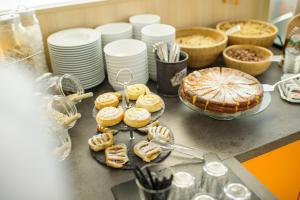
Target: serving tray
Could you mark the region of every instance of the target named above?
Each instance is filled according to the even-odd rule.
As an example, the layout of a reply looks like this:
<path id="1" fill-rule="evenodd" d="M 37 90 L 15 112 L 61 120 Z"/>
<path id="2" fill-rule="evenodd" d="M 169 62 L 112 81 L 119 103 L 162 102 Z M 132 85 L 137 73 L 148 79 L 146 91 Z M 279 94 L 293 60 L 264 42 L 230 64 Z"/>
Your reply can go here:
<path id="1" fill-rule="evenodd" d="M 141 167 L 147 164 L 149 164 L 145 162 L 140 158 L 134 154 L 133 149 L 134 145 L 139 142 L 143 140 L 147 140 L 147 135 L 148 134 L 137 131 L 133 131 L 134 135 L 134 140 L 130 140 L 129 137 L 129 131 L 121 131 L 114 135 L 114 144 L 119 144 L 121 143 L 126 144 L 128 152 L 127 151 L 129 160 L 122 168 L 119 169 L 129 170 L 134 169 L 136 165 L 137 166 Z M 91 156 L 95 159 L 101 164 L 106 166 L 105 157 L 104 151 L 96 152 L 92 150 L 90 150 Z M 156 163 L 160 162 L 164 160 L 170 155 L 171 151 L 172 150 L 164 150 L 162 149 L 161 153 L 157 158 L 150 162 L 152 163 Z M 171 141 L 169 141 L 173 144 L 175 140 L 174 141 L 174 136 L 171 129 L 167 127 L 170 131 L 171 137 Z M 98 132 L 95 134 L 99 134 Z M 166 125 L 161 125 L 164 126 Z"/>

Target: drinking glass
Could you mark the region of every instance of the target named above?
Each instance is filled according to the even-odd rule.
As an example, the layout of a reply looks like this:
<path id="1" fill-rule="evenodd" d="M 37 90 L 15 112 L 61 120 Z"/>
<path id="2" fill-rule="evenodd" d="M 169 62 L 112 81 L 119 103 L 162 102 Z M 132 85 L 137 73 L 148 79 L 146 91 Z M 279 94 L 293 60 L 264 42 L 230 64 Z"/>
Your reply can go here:
<path id="1" fill-rule="evenodd" d="M 223 192 L 221 198 L 223 200 L 249 200 L 251 196 L 251 192 L 248 189 L 248 188 L 243 185 L 239 183 L 230 183 L 224 187 Z"/>
<path id="2" fill-rule="evenodd" d="M 188 173 L 183 171 L 179 171 L 174 174 L 174 179 L 172 183 L 174 188 L 174 196 L 173 200 L 192 199 L 192 198 L 194 195 L 196 190 L 195 177 Z"/>
<path id="3" fill-rule="evenodd" d="M 161 189 L 160 188 L 154 189 L 147 188 L 137 179 L 136 178 L 136 183 L 138 187 L 141 200 L 169 200 L 173 198 L 173 188 L 171 183 L 168 187 Z M 141 171 L 145 174 L 147 174 L 147 169 L 149 169 L 153 178 L 156 178 L 162 182 L 163 178 L 170 179 L 170 177 L 174 174 L 172 169 L 171 168 L 164 165 L 158 164 L 150 164 L 141 168 Z M 151 180 L 147 179 L 148 182 L 150 183 Z"/>

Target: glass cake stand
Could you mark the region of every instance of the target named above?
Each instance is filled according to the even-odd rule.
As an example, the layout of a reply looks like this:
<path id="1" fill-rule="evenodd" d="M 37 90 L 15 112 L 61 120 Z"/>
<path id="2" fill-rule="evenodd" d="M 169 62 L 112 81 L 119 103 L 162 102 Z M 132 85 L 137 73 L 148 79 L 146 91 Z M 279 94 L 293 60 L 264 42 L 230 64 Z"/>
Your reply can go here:
<path id="1" fill-rule="evenodd" d="M 114 135 L 114 144 L 126 144 L 128 151 L 128 155 L 129 161 L 120 169 L 133 169 L 137 166 L 142 166 L 146 164 L 143 160 L 134 154 L 133 149 L 134 145 L 139 142 L 143 140 L 147 140 L 147 134 L 137 130 L 138 128 L 127 126 L 123 121 L 118 124 L 107 128 L 118 130 L 117 134 Z M 130 80 L 119 84 L 123 85 L 124 89 L 121 93 L 123 98 L 119 105 L 126 111 L 128 109 L 135 106 L 136 101 L 128 101 L 125 97 L 125 91 L 126 87 L 130 82 L 132 78 L 133 74 L 130 69 L 124 68 L 118 72 L 117 77 L 117 83 L 119 74 L 123 71 L 129 71 L 131 76 Z M 104 151 L 96 152 L 90 150 L 92 156 L 101 164 L 106 165 Z M 165 110 L 165 105 L 163 101 L 162 102 L 163 104 L 161 110 L 151 113 L 151 120 L 148 125 L 157 120 L 162 116 Z M 150 163 L 157 163 L 162 161 L 167 158 L 170 154 L 172 150 L 162 150 L 160 155 Z M 94 106 L 92 114 L 95 119 L 98 111 Z M 171 131 L 171 143 L 174 144 L 174 136 L 170 128 L 166 127 Z M 130 137 L 127 136 L 129 132 Z M 99 135 L 99 132 L 95 133 Z"/>
<path id="2" fill-rule="evenodd" d="M 204 110 L 194 105 L 188 101 L 181 97 L 180 93 L 179 91 L 179 97 L 183 104 L 185 105 L 191 109 L 198 112 L 203 115 L 208 116 L 214 119 L 221 120 L 229 120 L 238 119 L 254 115 L 259 113 L 263 111 L 270 105 L 271 101 L 271 96 L 270 92 L 265 92 L 263 98 L 262 102 L 254 107 L 250 109 L 245 111 L 241 111 L 236 113 L 231 114 L 227 113 L 219 113 L 206 110 Z M 179 90 L 180 91 L 180 87 Z"/>

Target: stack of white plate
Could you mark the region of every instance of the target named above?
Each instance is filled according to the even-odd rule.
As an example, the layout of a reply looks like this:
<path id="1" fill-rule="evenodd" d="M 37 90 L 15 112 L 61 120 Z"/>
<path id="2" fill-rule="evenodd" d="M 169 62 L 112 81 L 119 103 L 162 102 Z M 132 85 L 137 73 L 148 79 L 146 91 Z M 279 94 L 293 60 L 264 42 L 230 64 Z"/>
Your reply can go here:
<path id="1" fill-rule="evenodd" d="M 160 22 L 160 16 L 151 14 L 143 14 L 139 15 L 132 16 L 129 18 L 129 22 L 133 25 L 133 37 L 140 40 L 141 38 L 141 31 L 144 26 L 152 24 L 159 24 Z"/>
<path id="2" fill-rule="evenodd" d="M 111 23 L 99 26 L 95 29 L 100 33 L 101 33 L 102 39 L 102 45 L 104 48 L 107 44 L 116 40 L 123 39 L 128 39 L 132 38 L 133 31 L 132 33 L 132 31 L 133 29 L 131 24 L 127 23 L 119 22 L 121 23 Z"/>
<path id="3" fill-rule="evenodd" d="M 157 79 L 157 73 L 155 55 L 153 51 L 153 45 L 158 42 L 163 42 L 171 44 L 175 43 L 175 28 L 172 26 L 164 24 L 152 24 L 145 26 L 142 30 L 142 41 L 146 43 L 147 47 L 148 55 L 148 63 L 150 78 L 154 81 L 158 80 Z"/>
<path id="4" fill-rule="evenodd" d="M 108 78 L 109 82 L 115 90 L 120 90 L 124 87 L 117 82 L 123 83 L 129 81 L 131 77 L 130 72 L 127 71 L 121 72 L 117 81 L 117 74 L 121 69 L 128 68 L 132 73 L 132 79 L 130 84 L 134 84 L 139 83 L 146 84 L 149 78 L 147 62 L 147 48 L 145 43 L 141 41 L 132 39 L 125 39 L 121 40 L 118 40 L 110 43 L 104 47 L 105 56 Z"/>
<path id="5" fill-rule="evenodd" d="M 101 37 L 99 33 L 93 29 L 85 28 L 76 28 L 72 29 L 69 29 L 57 32 L 49 36 L 47 40 L 50 57 L 52 66 L 54 73 L 59 74 L 71 74 L 75 76 L 80 80 L 83 85 L 84 89 L 86 89 L 94 87 L 101 83 L 105 78 L 105 74 L 103 64 L 103 59 L 101 45 Z"/>

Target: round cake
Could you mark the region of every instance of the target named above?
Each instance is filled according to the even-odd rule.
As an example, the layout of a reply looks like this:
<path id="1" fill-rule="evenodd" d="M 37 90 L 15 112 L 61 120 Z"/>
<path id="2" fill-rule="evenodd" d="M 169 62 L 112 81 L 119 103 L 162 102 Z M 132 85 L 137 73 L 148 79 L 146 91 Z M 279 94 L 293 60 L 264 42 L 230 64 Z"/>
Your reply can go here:
<path id="1" fill-rule="evenodd" d="M 220 67 L 214 67 L 192 72 L 182 80 L 180 91 L 180 96 L 194 105 L 204 110 L 220 113 L 234 113 L 250 109 L 261 103 L 263 96 L 263 89 L 259 81 L 252 76 L 241 71 L 235 69 Z"/>

